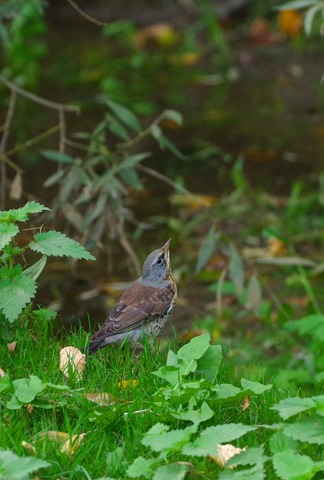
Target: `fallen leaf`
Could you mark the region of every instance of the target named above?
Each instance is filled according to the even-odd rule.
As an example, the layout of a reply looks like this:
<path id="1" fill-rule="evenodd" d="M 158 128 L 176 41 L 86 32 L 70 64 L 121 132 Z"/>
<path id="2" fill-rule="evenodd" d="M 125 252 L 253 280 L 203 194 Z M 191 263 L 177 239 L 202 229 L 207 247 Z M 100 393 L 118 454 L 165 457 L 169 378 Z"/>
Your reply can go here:
<path id="1" fill-rule="evenodd" d="M 69 369 L 80 378 L 82 377 L 82 373 L 85 367 L 86 363 L 86 356 L 80 352 L 77 348 L 70 346 L 61 349 L 60 354 L 60 363 L 59 368 L 64 374 L 69 379 Z"/>
<path id="2" fill-rule="evenodd" d="M 195 194 L 191 195 L 177 194 L 173 194 L 170 196 L 170 200 L 173 205 L 186 207 L 190 210 L 194 211 L 201 208 L 207 208 L 217 203 L 217 199 L 212 196 Z"/>
<path id="3" fill-rule="evenodd" d="M 281 256 L 285 254 L 287 250 L 287 248 L 286 244 L 282 241 L 275 237 L 270 237 L 268 240 L 268 250 L 270 257 Z"/>
<path id="4" fill-rule="evenodd" d="M 2 368 L 0 366 L 0 377 L 2 377 L 6 376 L 6 374 Z"/>
<path id="5" fill-rule="evenodd" d="M 35 447 L 31 444 L 25 441 L 22 441 L 21 443 L 24 449 L 25 448 L 28 452 L 29 453 L 33 455 L 36 455 L 37 453 L 37 451 Z"/>
<path id="6" fill-rule="evenodd" d="M 279 12 L 278 22 L 279 20 L 279 27 L 282 33 L 284 33 L 287 37 L 292 38 L 298 36 L 301 32 L 303 28 L 303 18 L 301 13 L 295 10 L 283 10 Z"/>
<path id="7" fill-rule="evenodd" d="M 29 404 L 26 404 L 25 406 L 27 410 L 27 411 L 30 415 L 32 413 L 34 408 L 33 405 Z"/>
<path id="8" fill-rule="evenodd" d="M 245 396 L 243 400 L 242 409 L 243 410 L 245 410 L 249 408 L 250 407 L 250 403 L 249 398 L 248 396 Z"/>
<path id="9" fill-rule="evenodd" d="M 7 344 L 7 348 L 9 352 L 13 353 L 15 351 L 17 343 L 15 340 L 14 342 L 10 342 L 12 343 Z"/>
<path id="10" fill-rule="evenodd" d="M 104 406 L 115 404 L 117 400 L 116 399 L 112 394 L 108 393 L 104 393 L 98 392 L 100 393 L 86 393 L 84 394 L 85 398 L 90 401 L 98 404 Z"/>
<path id="11" fill-rule="evenodd" d="M 137 380 L 122 380 L 117 384 L 119 388 L 121 388 L 126 389 L 130 387 L 130 388 L 134 388 L 138 385 L 139 381 Z"/>
<path id="12" fill-rule="evenodd" d="M 227 444 L 223 445 L 218 445 L 218 456 L 210 455 L 209 454 L 209 458 L 213 460 L 215 462 L 220 466 L 222 467 L 226 467 L 226 463 L 229 459 L 242 452 L 246 450 L 246 448 L 242 448 L 244 449 L 234 447 L 232 444 Z M 234 464 L 226 468 L 234 469 L 237 466 Z"/>
<path id="13" fill-rule="evenodd" d="M 57 431 L 50 431 L 46 432 L 42 432 L 34 437 L 35 442 L 39 439 L 48 439 L 59 445 L 60 445 L 60 451 L 70 457 L 72 457 L 77 449 L 80 445 L 82 441 L 86 434 L 86 433 L 72 435 L 72 438 L 68 433 Z"/>
<path id="14" fill-rule="evenodd" d="M 16 200 L 20 200 L 22 195 L 22 176 L 21 172 L 17 172 L 11 184 L 10 191 L 10 199 Z"/>
<path id="15" fill-rule="evenodd" d="M 180 38 L 179 34 L 174 28 L 171 24 L 163 23 L 157 23 L 147 26 L 143 27 L 137 30 L 134 37 L 134 42 L 137 48 L 142 49 L 149 49 L 152 47 L 170 47 L 175 45 L 179 42 Z"/>

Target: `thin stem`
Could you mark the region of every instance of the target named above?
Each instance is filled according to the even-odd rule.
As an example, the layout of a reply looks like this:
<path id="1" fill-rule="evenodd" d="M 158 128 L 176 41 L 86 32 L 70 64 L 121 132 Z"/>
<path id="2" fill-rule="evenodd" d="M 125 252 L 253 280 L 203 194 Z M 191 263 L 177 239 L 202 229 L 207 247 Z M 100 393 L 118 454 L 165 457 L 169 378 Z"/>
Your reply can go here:
<path id="1" fill-rule="evenodd" d="M 24 143 L 22 144 L 18 144 L 10 150 L 6 152 L 5 153 L 6 156 L 12 155 L 17 153 L 26 148 L 27 148 L 52 135 L 60 130 L 60 126 L 58 125 L 54 125 L 56 126 L 52 127 L 44 132 L 28 140 Z"/>
<path id="2" fill-rule="evenodd" d="M 103 26 L 107 25 L 107 23 L 99 21 L 91 16 L 90 16 L 83 11 L 73 0 L 67 0 L 68 2 L 72 7 L 72 8 L 78 12 L 78 14 L 85 18 L 85 19 L 98 26 Z"/>
<path id="3" fill-rule="evenodd" d="M 0 145 L 0 164 L 1 186 L 0 209 L 4 211 L 5 205 L 6 191 L 7 175 L 5 159 L 5 151 L 9 134 L 13 116 L 16 103 L 17 96 L 17 92 L 11 89 L 11 95 L 9 105 L 7 112 Z"/>
<path id="4" fill-rule="evenodd" d="M 182 193 L 193 199 L 196 197 L 191 193 L 191 192 L 181 185 L 178 184 L 166 176 L 153 169 L 144 166 L 140 164 L 136 167 L 140 170 L 158 179 L 171 186 Z"/>

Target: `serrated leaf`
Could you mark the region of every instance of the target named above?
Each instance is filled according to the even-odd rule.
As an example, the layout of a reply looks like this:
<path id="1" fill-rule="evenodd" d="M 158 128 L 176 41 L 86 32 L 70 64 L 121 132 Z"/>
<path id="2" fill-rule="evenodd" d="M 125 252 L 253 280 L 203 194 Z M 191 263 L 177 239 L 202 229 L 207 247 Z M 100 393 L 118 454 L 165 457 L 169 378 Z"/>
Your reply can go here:
<path id="1" fill-rule="evenodd" d="M 196 272 L 200 272 L 205 266 L 215 252 L 219 238 L 219 234 L 216 232 L 214 227 L 211 227 L 207 235 L 202 242 L 201 246 L 199 250 L 197 262 L 196 267 Z"/>
<path id="2" fill-rule="evenodd" d="M 62 164 L 69 165 L 70 165 L 74 163 L 74 158 L 67 154 L 54 150 L 44 150 L 41 152 L 44 157 L 50 160 L 55 161 Z"/>
<path id="3" fill-rule="evenodd" d="M 295 397 L 293 398 L 287 398 L 282 400 L 278 403 L 273 406 L 272 409 L 278 411 L 280 416 L 285 420 L 297 414 L 312 408 L 316 406 L 315 402 L 310 398 L 305 398 Z"/>
<path id="4" fill-rule="evenodd" d="M 313 478 L 314 475 L 317 470 L 315 464 L 311 458 L 307 456 L 298 454 L 291 451 L 286 451 L 278 453 L 273 456 L 273 465 L 276 472 L 279 478 L 283 480 L 305 480 Z"/>
<path id="5" fill-rule="evenodd" d="M 66 256 L 74 258 L 89 260 L 95 260 L 95 257 L 88 252 L 84 247 L 74 240 L 68 237 L 64 234 L 60 232 L 56 231 L 48 231 L 50 232 L 39 233 L 34 236 L 34 241 L 30 243 L 29 247 L 33 250 L 40 253 L 45 255 L 60 256 Z"/>
<path id="6" fill-rule="evenodd" d="M 184 464 L 171 463 L 169 464 L 160 466 L 156 470 L 153 477 L 153 480 L 183 480 L 185 477 L 187 473 L 189 466 Z"/>
<path id="7" fill-rule="evenodd" d="M 45 461 L 31 456 L 27 457 L 20 457 L 16 455 L 10 450 L 0 450 L 0 470 L 3 477 L 7 480 L 26 480 L 26 476 L 33 472 L 38 471 L 39 469 L 51 466 L 51 464 Z"/>
<path id="8" fill-rule="evenodd" d="M 235 471 L 232 470 L 228 471 L 222 471 L 218 477 L 218 480 L 261 480 L 265 479 L 265 474 L 264 469 L 262 465 L 257 464 L 250 468 L 242 470 L 242 469 Z"/>
<path id="9" fill-rule="evenodd" d="M 163 117 L 174 122 L 180 126 L 184 125 L 183 124 L 183 118 L 180 112 L 173 110 L 168 109 L 163 112 Z"/>
<path id="10" fill-rule="evenodd" d="M 218 451 L 218 445 L 222 443 L 227 443 L 244 435 L 249 432 L 257 429 L 258 427 L 254 426 L 244 425 L 240 423 L 228 423 L 230 424 L 213 426 L 206 429 L 201 433 L 199 437 L 192 442 L 186 444 L 182 449 L 182 453 L 186 455 L 198 456 L 217 455 Z"/>
<path id="11" fill-rule="evenodd" d="M 229 275 L 235 286 L 238 295 L 241 295 L 243 289 L 244 281 L 244 267 L 242 259 L 239 253 L 231 243 L 230 247 L 229 258 Z"/>
<path id="12" fill-rule="evenodd" d="M 22 207 L 17 209 L 13 209 L 6 211 L 0 212 L 0 222 L 4 221 L 7 222 L 22 222 L 27 221 L 30 215 L 34 213 L 39 213 L 46 210 L 50 210 L 50 209 L 36 202 L 32 201 L 27 203 Z"/>
<path id="13" fill-rule="evenodd" d="M 141 442 L 144 445 L 148 447 L 155 452 L 160 452 L 164 455 L 171 452 L 179 451 L 183 445 L 189 441 L 192 434 L 196 432 L 197 428 L 195 425 L 190 426 L 183 429 L 171 430 L 169 432 L 169 427 L 165 425 L 161 424 L 157 424 L 152 427 L 144 436 Z"/>
<path id="14" fill-rule="evenodd" d="M 36 292 L 36 284 L 34 280 L 23 273 L 20 265 L 16 265 L 14 269 L 10 270 L 4 266 L 0 271 L 0 276 L 2 280 L 0 284 L 0 308 L 5 316 L 10 322 L 14 322 L 16 320 L 23 309 L 31 300 L 34 296 Z"/>
<path id="15" fill-rule="evenodd" d="M 105 98 L 105 102 L 107 105 L 112 111 L 119 119 L 121 121 L 128 127 L 138 133 L 140 132 L 141 128 L 138 120 L 135 114 L 125 107 L 109 99 Z"/>
<path id="16" fill-rule="evenodd" d="M 290 451 L 288 450 L 293 451 L 297 448 L 298 442 L 295 440 L 287 436 L 282 432 L 278 431 L 271 436 L 269 443 L 270 449 L 272 454 L 275 454 L 281 452 Z"/>
<path id="17" fill-rule="evenodd" d="M 263 447 L 256 447 L 252 448 L 248 448 L 244 451 L 238 454 L 234 457 L 230 459 L 226 462 L 226 466 L 237 465 L 253 465 L 257 464 L 262 465 L 269 458 L 264 455 L 264 451 Z"/>
<path id="18" fill-rule="evenodd" d="M 34 280 L 36 280 L 39 276 L 43 270 L 46 264 L 47 260 L 47 256 L 43 255 L 39 260 L 32 265 L 26 269 L 24 270 L 24 274 Z"/>
<path id="19" fill-rule="evenodd" d="M 152 478 L 153 474 L 153 468 L 152 468 L 156 460 L 152 459 L 146 459 L 141 456 L 135 459 L 133 463 L 129 466 L 126 472 L 129 477 L 133 478 L 144 477 L 144 478 L 149 480 Z"/>
<path id="20" fill-rule="evenodd" d="M 10 243 L 12 239 L 19 231 L 18 225 L 2 223 L 0 225 L 0 249 L 2 249 Z"/>
<path id="21" fill-rule="evenodd" d="M 324 444 L 324 417 L 317 415 L 302 418 L 292 424 L 287 426 L 284 430 L 285 434 L 293 439 L 314 444 Z"/>

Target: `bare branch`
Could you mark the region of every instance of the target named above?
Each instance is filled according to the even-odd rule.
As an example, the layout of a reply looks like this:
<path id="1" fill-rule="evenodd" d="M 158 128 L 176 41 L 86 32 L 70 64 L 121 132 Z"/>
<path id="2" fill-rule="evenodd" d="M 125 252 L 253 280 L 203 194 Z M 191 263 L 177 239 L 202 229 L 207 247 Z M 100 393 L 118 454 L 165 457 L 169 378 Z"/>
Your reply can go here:
<path id="1" fill-rule="evenodd" d="M 83 11 L 73 0 L 67 0 L 68 2 L 74 10 L 75 9 L 78 13 L 78 14 L 85 18 L 86 20 L 91 22 L 98 26 L 103 26 L 107 25 L 107 23 L 99 21 L 91 16 L 90 16 Z"/>
<path id="2" fill-rule="evenodd" d="M 0 209 L 4 210 L 5 206 L 6 190 L 7 175 L 5 159 L 5 151 L 10 129 L 15 107 L 17 96 L 17 92 L 11 89 L 11 95 L 9 105 L 7 112 L 0 145 L 0 164 L 1 186 Z"/>

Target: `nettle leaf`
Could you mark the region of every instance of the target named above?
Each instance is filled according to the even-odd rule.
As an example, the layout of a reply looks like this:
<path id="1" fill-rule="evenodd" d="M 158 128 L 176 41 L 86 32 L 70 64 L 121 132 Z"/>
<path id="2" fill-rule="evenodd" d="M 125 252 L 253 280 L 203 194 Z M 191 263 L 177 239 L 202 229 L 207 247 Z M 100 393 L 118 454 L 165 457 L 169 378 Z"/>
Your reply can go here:
<path id="1" fill-rule="evenodd" d="M 318 469 L 315 462 L 309 457 L 305 455 L 301 455 L 290 451 L 286 451 L 278 453 L 273 456 L 273 465 L 276 472 L 279 478 L 283 480 L 305 480 L 313 478 L 314 475 Z"/>
<path id="2" fill-rule="evenodd" d="M 12 239 L 19 231 L 18 225 L 2 223 L 0 225 L 0 249 L 2 249 L 10 243 Z"/>
<path id="3" fill-rule="evenodd" d="M 141 457 L 136 458 L 133 463 L 129 466 L 126 472 L 129 477 L 134 478 L 143 477 L 148 480 L 152 478 L 154 472 L 153 470 L 153 466 L 155 462 L 156 464 L 156 460 L 152 459 L 146 459 L 140 456 Z"/>
<path id="4" fill-rule="evenodd" d="M 215 227 L 211 227 L 207 235 L 202 242 L 198 255 L 197 263 L 196 268 L 196 272 L 200 272 L 205 266 L 215 252 L 220 235 L 215 231 Z"/>
<path id="5" fill-rule="evenodd" d="M 60 256 L 66 256 L 74 258 L 89 260 L 95 260 L 95 257 L 91 254 L 82 246 L 79 243 L 60 232 L 56 231 L 48 231 L 50 232 L 39 233 L 34 236 L 34 241 L 30 243 L 29 247 L 33 250 L 40 253 L 45 255 Z"/>
<path id="6" fill-rule="evenodd" d="M 288 436 L 294 439 L 299 441 L 317 444 L 324 444 L 324 417 L 317 415 L 305 417 L 288 426 L 284 429 L 284 433 Z"/>
<path id="7" fill-rule="evenodd" d="M 317 405 L 312 398 L 305 398 L 296 397 L 292 398 L 287 398 L 282 400 L 277 404 L 272 407 L 273 410 L 277 410 L 280 416 L 285 420 L 297 414 L 315 407 Z"/>
<path id="8" fill-rule="evenodd" d="M 160 423 L 153 426 L 144 436 L 141 442 L 144 445 L 148 447 L 153 451 L 158 452 L 165 454 L 172 452 L 179 451 L 181 447 L 189 441 L 192 434 L 196 432 L 198 426 L 194 425 L 181 429 L 173 430 L 169 431 L 169 427 L 166 425 Z"/>
<path id="9" fill-rule="evenodd" d="M 27 221 L 30 215 L 34 213 L 39 213 L 46 210 L 50 210 L 50 209 L 36 202 L 32 201 L 25 204 L 22 208 L 7 210 L 9 211 L 0 212 L 0 221 L 11 222 L 22 222 Z"/>
<path id="10" fill-rule="evenodd" d="M 46 264 L 47 260 L 47 256 L 43 255 L 40 259 L 28 268 L 24 270 L 24 274 L 34 280 L 36 280 L 39 276 L 43 270 Z"/>
<path id="11" fill-rule="evenodd" d="M 291 450 L 292 451 L 293 451 L 297 448 L 298 444 L 297 440 L 295 440 L 291 438 L 286 436 L 283 432 L 279 431 L 278 431 L 271 436 L 269 443 L 270 449 L 272 454 L 274 454 Z"/>
<path id="12" fill-rule="evenodd" d="M 189 466 L 184 464 L 170 463 L 171 464 L 163 465 L 157 468 L 154 475 L 153 480 L 183 480 L 188 472 Z"/>
<path id="13" fill-rule="evenodd" d="M 177 353 L 177 358 L 181 361 L 180 368 L 181 374 L 186 375 L 195 371 L 197 367 L 197 360 L 201 358 L 210 346 L 210 335 L 207 333 L 194 338 L 187 344 L 180 348 Z"/>
<path id="14" fill-rule="evenodd" d="M 218 445 L 222 443 L 227 443 L 239 438 L 249 432 L 257 429 L 259 427 L 245 425 L 238 423 L 228 423 L 230 424 L 213 426 L 206 429 L 201 433 L 199 437 L 192 442 L 186 444 L 182 449 L 183 454 L 191 456 L 203 456 L 212 455 L 217 456 L 218 452 Z"/>
<path id="15" fill-rule="evenodd" d="M 128 127 L 138 133 L 140 132 L 141 128 L 140 124 L 138 120 L 138 119 L 134 113 L 125 107 L 107 98 L 105 98 L 105 102 L 107 105 L 112 111 L 119 119 L 121 121 Z"/>
<path id="16" fill-rule="evenodd" d="M 15 454 L 9 450 L 0 450 L 0 468 L 1 476 L 7 480 L 26 480 L 27 476 L 31 473 L 39 470 L 39 469 L 51 466 L 51 464 L 43 460 L 36 458 L 32 456 L 26 457 L 20 457 Z"/>
<path id="17" fill-rule="evenodd" d="M 22 271 L 21 265 L 17 264 L 11 271 L 6 267 L 2 267 L 0 271 L 0 276 L 2 280 L 0 284 L 0 308 L 5 316 L 10 322 L 14 322 L 22 311 L 24 307 L 28 304 L 35 295 L 36 291 L 36 284 L 33 279 L 25 275 Z"/>
<path id="18" fill-rule="evenodd" d="M 222 471 L 218 477 L 218 480 L 261 480 L 265 479 L 265 474 L 263 466 L 259 464 L 257 464 L 252 467 L 242 470 L 242 469 L 234 471 L 232 470 Z"/>
<path id="19" fill-rule="evenodd" d="M 226 463 L 226 467 L 231 465 L 253 465 L 258 464 L 263 465 L 268 458 L 268 457 L 264 455 L 264 450 L 262 446 L 253 448 L 248 448 L 244 451 L 240 453 L 229 459 Z"/>

